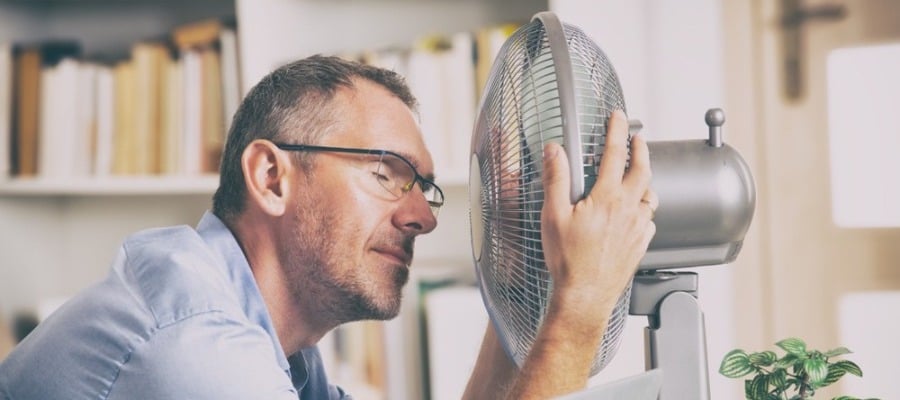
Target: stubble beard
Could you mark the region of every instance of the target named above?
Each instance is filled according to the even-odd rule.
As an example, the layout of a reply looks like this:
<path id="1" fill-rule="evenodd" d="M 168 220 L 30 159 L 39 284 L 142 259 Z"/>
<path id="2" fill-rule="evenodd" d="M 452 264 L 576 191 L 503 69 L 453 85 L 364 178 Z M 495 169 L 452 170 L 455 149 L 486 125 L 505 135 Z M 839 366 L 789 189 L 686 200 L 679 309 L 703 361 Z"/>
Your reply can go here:
<path id="1" fill-rule="evenodd" d="M 295 214 L 297 219 L 293 222 L 292 243 L 283 250 L 288 253 L 284 265 L 286 277 L 290 282 L 293 299 L 300 308 L 316 315 L 309 318 L 327 324 L 338 324 L 366 319 L 383 320 L 392 319 L 398 315 L 402 298 L 402 289 L 408 279 L 409 272 L 407 267 L 392 269 L 391 290 L 384 290 L 377 284 L 383 280 L 381 268 L 362 264 L 350 255 L 361 253 L 359 249 L 350 248 L 355 244 L 365 242 L 353 225 L 345 220 L 333 209 L 326 207 L 306 207 L 300 206 Z M 404 239 L 404 247 L 412 248 L 413 238 Z M 327 204 L 321 202 L 303 204 Z"/>

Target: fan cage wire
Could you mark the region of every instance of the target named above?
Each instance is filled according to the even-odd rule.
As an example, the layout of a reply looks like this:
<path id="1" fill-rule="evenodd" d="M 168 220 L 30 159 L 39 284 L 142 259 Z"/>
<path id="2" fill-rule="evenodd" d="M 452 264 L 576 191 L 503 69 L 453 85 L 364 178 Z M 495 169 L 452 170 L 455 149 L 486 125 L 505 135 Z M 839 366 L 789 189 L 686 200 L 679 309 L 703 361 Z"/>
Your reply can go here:
<path id="1" fill-rule="evenodd" d="M 482 194 L 481 215 L 485 241 L 489 242 L 487 259 L 479 263 L 479 278 L 492 319 L 507 351 L 519 366 L 523 364 L 542 322 L 552 293 L 552 280 L 545 266 L 540 238 L 540 213 L 543 202 L 543 190 L 541 181 L 543 144 L 550 142 L 563 143 L 563 126 L 553 57 L 544 25 L 536 18 L 512 34 L 501 48 L 485 91 L 480 118 L 486 118 L 478 126 L 488 132 L 476 132 L 475 150 L 481 161 Z M 578 108 L 578 127 L 581 133 L 585 188 L 592 188 L 605 141 L 606 121 L 613 109 L 626 110 L 614 69 L 598 46 L 575 26 L 563 25 L 572 63 Z M 630 285 L 618 300 L 591 369 L 591 376 L 605 367 L 617 351 L 627 315 Z"/>

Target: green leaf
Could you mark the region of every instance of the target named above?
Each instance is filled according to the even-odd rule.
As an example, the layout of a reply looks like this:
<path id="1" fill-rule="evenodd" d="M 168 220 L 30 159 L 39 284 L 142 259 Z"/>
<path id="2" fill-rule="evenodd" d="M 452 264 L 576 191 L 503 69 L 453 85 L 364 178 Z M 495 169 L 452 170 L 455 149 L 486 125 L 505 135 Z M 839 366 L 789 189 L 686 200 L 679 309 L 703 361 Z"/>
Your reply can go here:
<path id="1" fill-rule="evenodd" d="M 805 355 L 801 358 L 802 357 L 792 354 L 787 354 L 782 359 L 776 360 L 775 365 L 778 368 L 785 368 L 793 366 L 798 363 L 802 363 L 802 360 L 806 358 Z"/>
<path id="2" fill-rule="evenodd" d="M 846 372 L 857 376 L 862 377 L 862 372 L 859 366 L 851 361 L 847 360 L 841 360 L 832 364 L 830 368 L 839 369 Z"/>
<path id="3" fill-rule="evenodd" d="M 755 393 L 753 391 L 752 380 L 746 380 L 744 381 L 745 393 L 745 398 L 748 399 L 753 400 L 756 398 L 754 397 Z"/>
<path id="4" fill-rule="evenodd" d="M 836 397 L 831 400 L 862 400 L 860 399 L 855 397 L 849 396 L 839 396 L 841 397 Z"/>
<path id="5" fill-rule="evenodd" d="M 779 390 L 786 390 L 788 385 L 787 380 L 787 372 L 783 369 L 775 369 L 769 376 L 769 384 Z"/>
<path id="6" fill-rule="evenodd" d="M 748 355 L 743 350 L 735 349 L 726 354 L 720 366 L 719 370 L 720 374 L 730 378 L 739 378 L 754 372 L 755 370 L 750 363 Z"/>
<path id="7" fill-rule="evenodd" d="M 765 400 L 767 396 L 768 392 L 768 377 L 764 374 L 760 374 L 755 377 L 750 384 L 751 388 L 750 390 L 753 395 L 753 399 Z"/>
<path id="8" fill-rule="evenodd" d="M 787 338 L 776 343 L 776 345 L 784 350 L 789 353 L 799 356 L 806 356 L 806 345 L 804 341 L 798 338 Z"/>
<path id="9" fill-rule="evenodd" d="M 770 366 L 776 361 L 777 357 L 775 353 L 771 351 L 763 351 L 765 352 L 751 353 L 749 356 L 749 361 L 751 365 L 758 366 Z"/>
<path id="10" fill-rule="evenodd" d="M 829 369 L 827 363 L 823 360 L 815 358 L 804 360 L 803 367 L 807 374 L 811 385 L 818 387 L 825 381 Z"/>
<path id="11" fill-rule="evenodd" d="M 833 357 L 852 353 L 852 351 L 851 351 L 845 347 L 837 347 L 839 348 L 831 349 L 823 354 L 827 357 Z"/>
<path id="12" fill-rule="evenodd" d="M 835 364 L 829 366 L 827 375 L 825 379 L 822 384 L 822 387 L 830 385 L 836 382 L 845 375 L 846 371 L 840 368 L 836 368 Z"/>

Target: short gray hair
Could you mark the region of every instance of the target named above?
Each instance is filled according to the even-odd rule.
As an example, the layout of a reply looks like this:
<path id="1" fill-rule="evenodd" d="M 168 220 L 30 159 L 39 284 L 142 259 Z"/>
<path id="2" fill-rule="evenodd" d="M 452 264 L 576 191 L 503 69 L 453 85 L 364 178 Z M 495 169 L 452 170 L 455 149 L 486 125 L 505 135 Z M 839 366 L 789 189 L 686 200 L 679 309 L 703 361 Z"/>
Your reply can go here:
<path id="1" fill-rule="evenodd" d="M 234 116 L 224 149 L 220 166 L 220 184 L 213 198 L 213 213 L 225 221 L 233 220 L 244 210 L 246 190 L 241 163 L 241 156 L 245 148 L 255 139 L 262 139 L 310 144 L 316 144 L 339 118 L 332 100 L 340 88 L 354 88 L 353 78 L 361 78 L 379 84 L 391 92 L 412 110 L 416 111 L 417 103 L 403 77 L 392 71 L 334 57 L 316 55 L 284 65 L 263 78 L 246 96 Z"/>

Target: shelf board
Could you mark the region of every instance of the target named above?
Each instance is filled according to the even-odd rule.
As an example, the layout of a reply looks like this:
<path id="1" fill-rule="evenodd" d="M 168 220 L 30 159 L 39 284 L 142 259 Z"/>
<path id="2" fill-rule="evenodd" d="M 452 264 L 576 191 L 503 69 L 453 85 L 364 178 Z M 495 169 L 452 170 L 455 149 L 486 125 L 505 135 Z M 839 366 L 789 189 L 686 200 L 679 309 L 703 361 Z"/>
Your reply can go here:
<path id="1" fill-rule="evenodd" d="M 46 179 L 42 178 L 26 179 L 12 179 L 0 182 L 0 196 L 118 196 L 141 195 L 192 195 L 213 194 L 218 186 L 219 180 L 217 175 L 201 175 L 199 176 L 141 176 L 93 177 L 62 179 Z"/>

